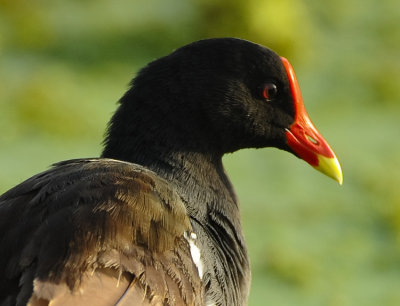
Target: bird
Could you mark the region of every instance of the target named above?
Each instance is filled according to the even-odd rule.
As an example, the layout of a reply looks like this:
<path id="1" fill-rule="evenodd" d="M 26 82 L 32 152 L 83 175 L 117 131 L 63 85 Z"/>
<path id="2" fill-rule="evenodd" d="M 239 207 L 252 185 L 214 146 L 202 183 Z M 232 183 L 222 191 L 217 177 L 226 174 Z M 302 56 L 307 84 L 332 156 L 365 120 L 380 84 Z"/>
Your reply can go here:
<path id="1" fill-rule="evenodd" d="M 341 184 L 343 180 L 342 170 L 336 155 L 315 127 L 307 114 L 293 67 L 288 60 L 262 45 L 238 38 L 211 38 L 197 41 L 181 47 L 143 67 L 130 83 L 107 127 L 103 151 L 99 157 L 62 161 L 6 191 L 0 198 L 0 305 L 247 305 L 251 276 L 248 253 L 242 228 L 238 198 L 221 162 L 223 156 L 241 149 L 274 147 L 291 153 Z"/>

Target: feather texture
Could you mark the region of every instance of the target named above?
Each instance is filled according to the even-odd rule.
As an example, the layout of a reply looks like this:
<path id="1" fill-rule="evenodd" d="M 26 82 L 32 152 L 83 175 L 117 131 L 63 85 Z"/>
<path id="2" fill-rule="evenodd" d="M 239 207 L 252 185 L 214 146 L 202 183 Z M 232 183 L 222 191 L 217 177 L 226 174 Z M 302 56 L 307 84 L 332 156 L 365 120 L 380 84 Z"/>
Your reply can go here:
<path id="1" fill-rule="evenodd" d="M 174 305 L 185 304 L 196 305 L 201 303 L 202 291 L 199 275 L 191 257 L 189 245 L 183 234 L 191 232 L 191 224 L 184 205 L 175 191 L 162 179 L 152 172 L 134 164 L 107 159 L 84 159 L 58 163 L 51 169 L 35 176 L 5 193 L 0 199 L 0 215 L 8 217 L 0 219 L 1 242 L 10 247 L 0 250 L 1 257 L 6 262 L 1 273 L 5 276 L 0 287 L 5 289 L 0 296 L 21 305 L 29 301 L 31 305 L 41 305 L 47 301 L 59 305 L 76 300 L 88 301 L 96 296 L 100 299 L 107 297 L 108 302 L 124 304 L 126 300 L 138 298 L 151 304 Z M 14 284 L 19 284 L 21 290 L 18 294 L 12 290 Z M 15 237 L 21 238 L 14 242 Z"/>

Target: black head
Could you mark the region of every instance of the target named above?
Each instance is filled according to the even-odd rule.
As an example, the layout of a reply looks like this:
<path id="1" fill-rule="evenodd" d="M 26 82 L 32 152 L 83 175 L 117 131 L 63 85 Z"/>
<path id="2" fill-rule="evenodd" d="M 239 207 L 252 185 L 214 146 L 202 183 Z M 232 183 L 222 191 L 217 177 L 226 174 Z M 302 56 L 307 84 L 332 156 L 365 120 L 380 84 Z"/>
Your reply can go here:
<path id="1" fill-rule="evenodd" d="M 121 100 L 121 104 L 110 123 L 105 149 L 103 156 L 129 160 L 132 153 L 157 148 L 157 152 L 162 152 L 164 148 L 170 150 L 210 152 L 220 155 L 243 148 L 272 146 L 290 151 L 315 166 L 315 153 L 322 153 L 313 147 L 313 159 L 288 141 L 288 133 L 295 123 L 309 121 L 303 106 L 300 93 L 294 90 L 299 87 L 289 63 L 270 49 L 248 41 L 230 38 L 221 38 L 198 41 L 180 48 L 169 55 L 152 62 L 142 69 L 132 83 L 131 87 Z M 321 135 L 313 133 L 308 139 L 304 133 L 311 128 L 303 125 L 302 134 L 296 140 L 308 142 L 304 145 L 308 151 L 318 140 L 325 143 Z M 331 158 L 330 152 L 323 152 L 325 156 Z M 293 132 L 291 136 L 299 136 Z"/>
<path id="2" fill-rule="evenodd" d="M 175 52 L 175 56 L 181 57 L 181 62 L 190 72 L 185 81 L 191 97 L 199 105 L 204 115 L 203 119 L 208 126 L 212 135 L 217 138 L 220 149 L 224 153 L 247 147 L 260 147 L 273 146 L 286 149 L 285 130 L 294 120 L 294 108 L 287 76 L 285 69 L 279 56 L 271 50 L 248 41 L 236 39 L 212 39 L 200 41 L 184 47 Z"/>
<path id="3" fill-rule="evenodd" d="M 240 148 L 274 146 L 286 149 L 285 130 L 294 120 L 294 109 L 286 73 L 279 56 L 268 48 L 244 40 L 228 38 L 203 40 L 187 45 L 166 56 L 151 63 L 143 69 L 132 83 L 132 87 L 121 100 L 121 106 L 111 123 L 109 138 L 113 136 L 113 128 L 124 121 L 125 128 L 133 134 L 144 132 L 137 130 L 139 120 L 142 127 L 149 125 L 148 130 L 154 137 L 167 131 L 175 134 L 170 141 L 178 138 L 188 145 L 193 146 L 195 141 L 202 148 L 218 151 L 222 153 L 234 151 Z M 135 126 L 135 130 L 130 129 L 129 125 Z M 141 121 L 138 116 L 144 117 Z"/>

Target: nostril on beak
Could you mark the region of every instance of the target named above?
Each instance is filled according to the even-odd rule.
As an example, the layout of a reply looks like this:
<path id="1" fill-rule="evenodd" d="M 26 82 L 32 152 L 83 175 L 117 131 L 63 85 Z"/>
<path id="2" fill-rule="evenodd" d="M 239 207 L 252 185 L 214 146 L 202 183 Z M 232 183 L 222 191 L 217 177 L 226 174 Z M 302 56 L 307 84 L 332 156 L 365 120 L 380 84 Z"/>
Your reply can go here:
<path id="1" fill-rule="evenodd" d="M 319 145 L 319 143 L 316 139 L 311 136 L 306 134 L 307 139 L 311 142 L 316 145 Z"/>

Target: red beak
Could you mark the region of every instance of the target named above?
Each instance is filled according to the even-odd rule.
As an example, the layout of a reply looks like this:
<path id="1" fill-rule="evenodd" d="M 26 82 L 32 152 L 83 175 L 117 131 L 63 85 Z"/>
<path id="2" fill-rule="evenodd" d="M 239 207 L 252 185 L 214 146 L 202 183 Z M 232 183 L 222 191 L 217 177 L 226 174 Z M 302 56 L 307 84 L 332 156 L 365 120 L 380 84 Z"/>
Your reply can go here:
<path id="1" fill-rule="evenodd" d="M 318 170 L 333 178 L 342 184 L 343 178 L 340 165 L 333 151 L 325 140 L 312 123 L 305 109 L 299 86 L 293 69 L 287 58 L 281 57 L 282 62 L 286 70 L 292 94 L 295 111 L 295 119 L 293 124 L 286 131 L 286 137 L 288 146 L 292 149 L 294 153 Z"/>

